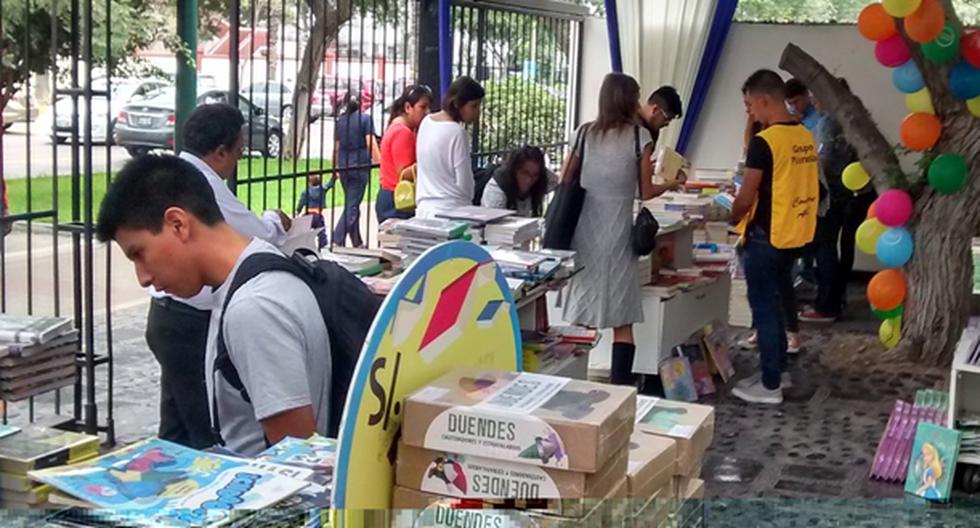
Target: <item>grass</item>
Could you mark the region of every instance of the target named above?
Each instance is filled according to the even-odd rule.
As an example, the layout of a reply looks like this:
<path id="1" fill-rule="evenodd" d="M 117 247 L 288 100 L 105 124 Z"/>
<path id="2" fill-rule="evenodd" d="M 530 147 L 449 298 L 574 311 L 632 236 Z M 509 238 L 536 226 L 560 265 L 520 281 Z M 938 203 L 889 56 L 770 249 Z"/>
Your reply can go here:
<path id="1" fill-rule="evenodd" d="M 269 209 L 281 209 L 288 214 L 293 214 L 299 195 L 306 186 L 306 176 L 290 176 L 293 174 L 315 169 L 328 169 L 331 165 L 329 160 L 298 160 L 294 168 L 293 162 L 284 160 L 280 166 L 279 160 L 255 158 L 239 161 L 237 195 L 256 214 Z M 26 179 L 13 179 L 6 182 L 11 214 L 20 214 L 28 212 L 28 182 L 30 183 L 31 211 L 37 212 L 51 210 L 54 204 L 53 193 L 55 179 L 49 175 L 31 177 L 31 182 Z M 71 175 L 57 176 L 59 221 L 66 222 L 71 220 Z M 106 190 L 106 173 L 93 173 L 93 216 L 97 214 Z M 327 194 L 327 206 L 341 206 L 345 203 L 343 190 L 338 182 L 332 195 Z M 378 192 L 379 182 L 376 169 L 371 179 L 370 196 L 372 203 Z M 265 177 L 275 177 L 275 179 L 249 183 L 249 170 L 253 179 L 261 179 Z M 51 217 L 36 220 L 50 223 Z"/>

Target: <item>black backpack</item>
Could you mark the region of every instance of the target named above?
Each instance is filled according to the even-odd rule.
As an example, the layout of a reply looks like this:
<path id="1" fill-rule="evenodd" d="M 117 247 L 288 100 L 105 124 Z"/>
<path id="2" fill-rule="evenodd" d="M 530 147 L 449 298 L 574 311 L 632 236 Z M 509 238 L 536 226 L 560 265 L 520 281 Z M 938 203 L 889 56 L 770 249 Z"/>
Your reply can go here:
<path id="1" fill-rule="evenodd" d="M 496 164 L 488 164 L 488 165 L 475 171 L 474 176 L 474 192 L 473 205 L 478 206 L 482 206 L 482 197 L 486 187 L 496 171 L 500 166 Z"/>
<path id="2" fill-rule="evenodd" d="M 332 371 L 330 383 L 330 419 L 326 436 L 333 438 L 337 437 L 349 387 L 364 342 L 382 301 L 357 277 L 336 263 L 316 258 L 313 252 L 300 249 L 290 259 L 277 254 L 264 252 L 251 255 L 242 262 L 229 287 L 222 310 L 217 341 L 217 354 L 214 365 L 229 385 L 238 390 L 245 402 L 252 403 L 228 352 L 223 335 L 224 312 L 235 293 L 241 286 L 260 274 L 271 271 L 285 271 L 303 280 L 314 294 L 329 335 Z M 215 439 L 220 445 L 224 445 L 221 435 L 216 396 L 212 396 L 212 422 Z"/>

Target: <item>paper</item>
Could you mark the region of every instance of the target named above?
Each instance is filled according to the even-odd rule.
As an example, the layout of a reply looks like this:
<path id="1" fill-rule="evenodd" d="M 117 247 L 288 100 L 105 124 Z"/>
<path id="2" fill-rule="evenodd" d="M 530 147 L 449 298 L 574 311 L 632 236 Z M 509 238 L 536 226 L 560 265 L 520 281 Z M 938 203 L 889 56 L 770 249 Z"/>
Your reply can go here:
<path id="1" fill-rule="evenodd" d="M 291 255 L 299 249 L 305 249 L 316 253 L 318 250 L 317 235 L 324 228 L 313 229 L 312 225 L 313 219 L 313 215 L 304 215 L 293 219 L 290 228 L 286 233 L 287 237 L 279 248 L 287 256 Z"/>

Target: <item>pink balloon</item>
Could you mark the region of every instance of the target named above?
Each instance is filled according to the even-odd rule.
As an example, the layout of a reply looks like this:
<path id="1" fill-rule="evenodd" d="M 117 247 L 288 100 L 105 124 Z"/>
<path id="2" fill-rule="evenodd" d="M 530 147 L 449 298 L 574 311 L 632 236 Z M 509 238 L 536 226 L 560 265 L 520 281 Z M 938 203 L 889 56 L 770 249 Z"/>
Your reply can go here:
<path id="1" fill-rule="evenodd" d="M 913 209 L 913 203 L 911 198 L 905 191 L 897 190 L 889 190 L 882 194 L 876 202 L 876 212 L 878 220 L 883 224 L 890 227 L 898 227 L 903 225 L 910 219 Z"/>
<path id="2" fill-rule="evenodd" d="M 911 58 L 911 52 L 899 33 L 885 40 L 876 43 L 875 48 L 875 54 L 879 63 L 886 67 L 892 68 L 896 68 L 908 62 Z"/>

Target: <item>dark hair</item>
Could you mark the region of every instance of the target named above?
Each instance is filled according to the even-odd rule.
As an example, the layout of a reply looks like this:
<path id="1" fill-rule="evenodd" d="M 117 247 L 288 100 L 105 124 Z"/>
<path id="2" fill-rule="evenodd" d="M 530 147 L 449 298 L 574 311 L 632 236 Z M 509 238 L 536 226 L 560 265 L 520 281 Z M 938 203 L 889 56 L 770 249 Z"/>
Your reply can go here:
<path id="1" fill-rule="evenodd" d="M 837 79 L 841 86 L 850 91 L 851 89 L 848 81 L 843 77 L 838 77 Z"/>
<path id="2" fill-rule="evenodd" d="M 184 144 L 184 149 L 199 157 L 206 156 L 220 147 L 231 148 L 242 134 L 242 128 L 245 123 L 244 118 L 238 108 L 226 103 L 214 103 L 199 106 L 191 113 L 183 128 Z"/>
<path id="3" fill-rule="evenodd" d="M 678 118 L 683 117 L 683 113 L 682 102 L 679 94 L 675 88 L 668 85 L 659 88 L 650 95 L 647 102 L 651 104 L 656 104 L 660 107 L 665 109 L 674 118 Z"/>
<path id="4" fill-rule="evenodd" d="M 418 84 L 406 87 L 402 94 L 392 103 L 391 110 L 391 121 L 405 114 L 404 104 L 412 106 L 416 105 L 423 99 L 428 98 L 431 102 L 433 99 L 432 89 L 425 85 Z"/>
<path id="5" fill-rule="evenodd" d="M 531 146 L 523 146 L 511 152 L 505 164 L 496 170 L 493 176 L 498 185 L 507 198 L 506 209 L 517 209 L 517 203 L 522 197 L 518 195 L 517 174 L 518 169 L 526 162 L 534 162 L 538 164 L 540 173 L 537 180 L 531 189 L 529 195 L 532 201 L 532 216 L 542 216 L 544 197 L 547 192 L 548 180 L 543 151 L 539 148 Z"/>
<path id="6" fill-rule="evenodd" d="M 790 78 L 785 84 L 785 98 L 792 98 L 803 95 L 807 95 L 809 91 L 807 87 L 803 82 L 796 78 Z"/>
<path id="7" fill-rule="evenodd" d="M 203 175 L 189 162 L 172 155 L 145 155 L 130 160 L 116 175 L 106 192 L 99 211 L 96 232 L 98 239 L 103 242 L 113 240 L 120 228 L 148 230 L 153 233 L 159 233 L 163 226 L 164 214 L 168 208 L 178 207 L 190 213 L 206 225 L 212 226 L 224 221 L 212 189 Z"/>
<path id="8" fill-rule="evenodd" d="M 484 88 L 475 80 L 467 76 L 462 76 L 453 81 L 442 102 L 443 109 L 451 116 L 453 120 L 459 122 L 461 119 L 460 109 L 466 104 L 472 101 L 480 100 L 484 98 L 486 94 Z"/>
<path id="9" fill-rule="evenodd" d="M 782 78 L 775 72 L 771 70 L 763 69 L 755 72 L 747 79 L 742 88 L 743 94 L 750 95 L 767 95 L 783 101 L 786 97 L 786 86 Z"/>
<path id="10" fill-rule="evenodd" d="M 342 115 L 355 114 L 361 111 L 361 101 L 360 96 L 352 92 L 348 92 L 345 96 L 342 102 L 339 114 Z"/>
<path id="11" fill-rule="evenodd" d="M 633 77 L 620 73 L 611 73 L 606 75 L 601 86 L 599 96 L 599 111 L 591 132 L 599 134 L 631 124 L 636 122 L 636 113 L 639 102 L 639 85 Z"/>

